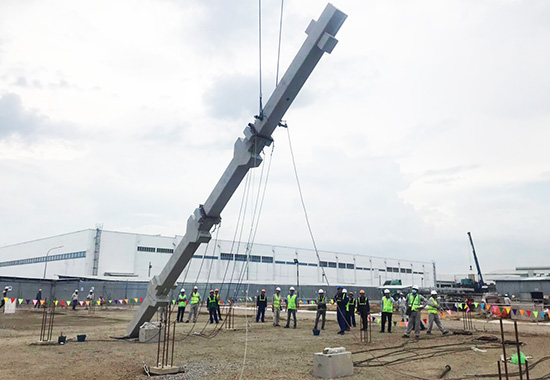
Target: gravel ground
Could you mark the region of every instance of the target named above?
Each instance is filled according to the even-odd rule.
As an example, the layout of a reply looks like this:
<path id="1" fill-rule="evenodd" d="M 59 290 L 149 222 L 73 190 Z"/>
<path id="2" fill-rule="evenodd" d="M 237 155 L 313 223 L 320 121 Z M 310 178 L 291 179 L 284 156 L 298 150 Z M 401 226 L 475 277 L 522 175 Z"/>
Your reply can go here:
<path id="1" fill-rule="evenodd" d="M 322 351 L 324 347 L 345 347 L 353 353 L 353 359 L 358 365 L 349 379 L 409 379 L 413 377 L 425 379 L 437 379 L 443 367 L 448 364 L 453 368 L 446 378 L 477 379 L 481 375 L 496 374 L 496 362 L 502 351 L 498 344 L 473 340 L 481 336 L 499 336 L 499 325 L 483 320 L 474 320 L 476 330 L 472 336 L 451 335 L 443 336 L 437 331 L 430 337 L 423 333 L 419 340 L 401 338 L 404 327 L 394 326 L 392 334 L 380 334 L 378 325 L 373 325 L 372 344 L 359 343 L 359 331 L 354 329 L 353 333 L 342 336 L 335 334 L 338 330 L 334 315 L 330 315 L 326 328 L 319 336 L 313 336 L 311 330 L 315 313 L 299 311 L 297 330 L 272 327 L 270 313 L 266 323 L 255 323 L 251 309 L 245 321 L 245 310 L 241 309 L 236 311 L 235 330 L 222 329 L 217 333 L 216 327 L 207 323 L 207 316 L 202 314 L 197 324 L 177 324 L 174 365 L 183 366 L 186 372 L 175 375 L 155 377 L 162 380 L 201 379 L 312 379 L 313 353 Z M 39 378 L 43 380 L 74 379 L 82 380 L 103 379 L 127 379 L 146 380 L 142 364 L 155 365 L 157 351 L 157 343 L 141 344 L 133 341 L 112 339 L 124 335 L 135 308 L 98 310 L 93 314 L 83 310 L 75 311 L 65 310 L 56 314 L 53 332 L 54 341 L 61 332 L 70 339 L 66 345 L 37 346 L 42 317 L 41 311 L 22 308 L 13 315 L 0 314 L 0 342 L 4 352 L 0 380 Z M 550 325 L 521 323 L 519 329 L 524 351 L 535 362 L 550 355 Z M 538 364 L 530 373 L 532 379 L 541 378 L 550 372 L 550 359 Z M 450 329 L 463 329 L 463 323 L 453 318 L 447 318 L 442 322 Z M 513 339 L 513 325 L 506 325 L 506 339 Z M 76 343 L 76 334 L 87 334 L 86 342 Z M 513 346 L 508 346 L 509 354 L 514 352 Z M 473 346 L 486 352 L 473 351 Z M 244 328 L 249 325 L 248 334 Z"/>

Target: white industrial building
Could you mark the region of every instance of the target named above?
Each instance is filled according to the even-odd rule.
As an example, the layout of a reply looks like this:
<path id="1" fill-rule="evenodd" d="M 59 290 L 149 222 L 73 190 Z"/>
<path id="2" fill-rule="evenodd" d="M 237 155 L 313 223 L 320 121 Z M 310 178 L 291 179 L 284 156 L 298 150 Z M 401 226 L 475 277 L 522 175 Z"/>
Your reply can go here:
<path id="1" fill-rule="evenodd" d="M 423 287 L 434 287 L 435 263 L 334 252 L 319 251 L 319 261 L 314 250 L 254 243 L 249 252 L 245 243 L 211 239 L 211 243 L 200 247 L 177 281 L 183 283 L 237 283 L 265 285 L 296 285 L 298 278 L 301 285 L 326 285 L 325 274 L 331 285 L 376 287 L 388 280 L 402 279 L 403 285 L 417 285 Z M 160 273 L 182 236 L 171 237 L 120 232 L 97 229 L 88 229 L 7 246 L 0 248 L 0 276 L 55 279 L 61 276 L 139 281 L 147 281 L 154 275 Z"/>

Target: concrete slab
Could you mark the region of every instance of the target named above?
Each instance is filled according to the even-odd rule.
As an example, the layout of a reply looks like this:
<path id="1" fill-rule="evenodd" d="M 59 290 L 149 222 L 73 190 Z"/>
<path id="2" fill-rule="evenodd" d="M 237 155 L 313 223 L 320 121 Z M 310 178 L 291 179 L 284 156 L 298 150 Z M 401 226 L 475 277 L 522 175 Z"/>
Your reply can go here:
<path id="1" fill-rule="evenodd" d="M 335 349 L 325 348 L 324 353 L 315 353 L 313 359 L 313 364 L 314 366 L 313 373 L 315 377 L 326 379 L 334 379 L 353 375 L 353 363 L 352 361 L 351 352 L 345 351 L 345 348 L 340 347 Z"/>
<path id="2" fill-rule="evenodd" d="M 150 366 L 149 371 L 151 375 L 160 375 L 175 374 L 181 372 L 183 372 L 183 368 L 181 368 L 177 366 L 166 366 L 164 367 L 151 367 Z"/>

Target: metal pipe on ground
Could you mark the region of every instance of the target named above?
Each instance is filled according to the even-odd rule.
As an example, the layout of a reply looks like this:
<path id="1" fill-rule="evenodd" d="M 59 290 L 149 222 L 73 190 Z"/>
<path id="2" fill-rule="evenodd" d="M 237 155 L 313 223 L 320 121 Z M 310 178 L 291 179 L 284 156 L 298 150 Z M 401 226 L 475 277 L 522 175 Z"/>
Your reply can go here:
<path id="1" fill-rule="evenodd" d="M 451 369 L 450 365 L 445 365 L 445 366 L 441 373 L 439 377 L 439 379 L 442 379 L 447 373 L 451 371 Z"/>

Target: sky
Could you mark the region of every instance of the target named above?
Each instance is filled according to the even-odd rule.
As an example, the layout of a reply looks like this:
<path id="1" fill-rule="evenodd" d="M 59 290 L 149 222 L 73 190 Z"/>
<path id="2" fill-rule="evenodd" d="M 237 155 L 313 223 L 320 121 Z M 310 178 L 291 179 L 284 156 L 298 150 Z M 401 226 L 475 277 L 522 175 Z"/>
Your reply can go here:
<path id="1" fill-rule="evenodd" d="M 550 252 L 550 127 L 550 3 L 546 1 L 463 0 L 457 1 L 366 1 L 334 0 L 333 4 L 349 16 L 337 36 L 339 43 L 330 56 L 326 53 L 285 116 L 289 129 L 276 129 L 274 149 L 266 148 L 264 164 L 271 164 L 255 239 L 259 243 L 312 248 L 312 244 L 301 205 L 289 148 L 291 142 L 305 202 L 318 249 L 435 262 L 440 273 L 466 273 L 473 262 L 467 232 L 471 231 L 484 272 L 530 265 L 547 265 Z M 116 0 L 73 1 L 1 0 L 0 9 L 0 246 L 104 225 L 103 229 L 170 236 L 184 235 L 188 216 L 207 198 L 232 156 L 233 144 L 259 109 L 258 0 Z M 305 30 L 311 19 L 317 19 L 327 3 L 317 0 L 285 0 L 284 5 L 280 67 L 281 77 L 306 37 Z M 265 104 L 276 85 L 280 0 L 262 0 L 262 91 Z M 243 202 L 243 184 L 223 212 L 219 239 L 233 239 L 242 203 L 247 206 L 242 239 L 248 239 L 255 194 Z M 260 187 L 261 166 L 250 174 L 251 195 Z"/>

